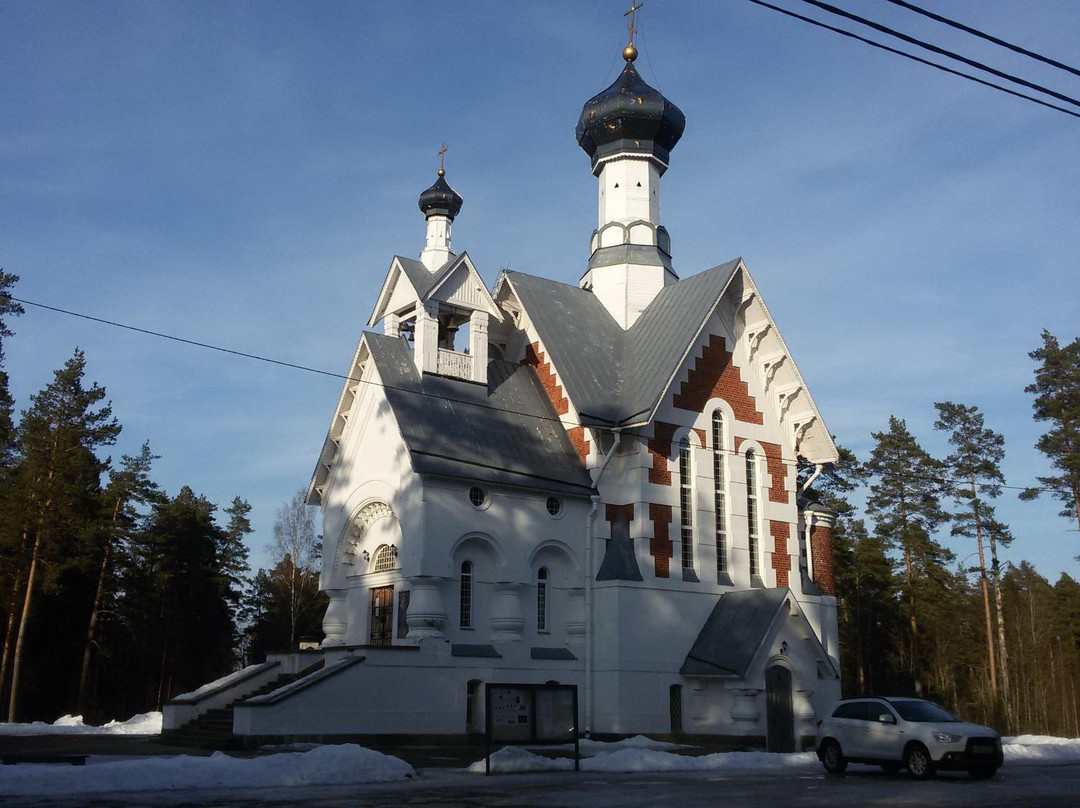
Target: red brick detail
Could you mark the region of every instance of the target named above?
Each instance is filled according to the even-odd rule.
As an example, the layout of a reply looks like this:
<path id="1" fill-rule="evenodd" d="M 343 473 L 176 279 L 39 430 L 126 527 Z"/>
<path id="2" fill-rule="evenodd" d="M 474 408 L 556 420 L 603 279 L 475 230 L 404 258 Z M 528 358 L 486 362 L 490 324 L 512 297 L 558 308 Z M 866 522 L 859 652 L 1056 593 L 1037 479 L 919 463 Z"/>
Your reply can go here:
<path id="1" fill-rule="evenodd" d="M 626 517 L 628 524 L 632 524 L 634 517 L 634 503 L 619 505 L 609 503 L 605 505 L 605 517 L 609 524 L 613 525 L 617 519 L 620 513 L 624 513 Z"/>
<path id="2" fill-rule="evenodd" d="M 835 586 L 832 547 L 832 527 L 821 524 L 813 524 L 810 530 L 810 541 L 813 569 L 813 579 L 821 591 L 829 595 L 836 595 Z"/>
<path id="3" fill-rule="evenodd" d="M 706 447 L 706 438 L 704 429 L 696 428 L 691 430 L 696 434 L 699 439 L 699 444 L 702 448 Z"/>
<path id="4" fill-rule="evenodd" d="M 584 427 L 579 426 L 568 429 L 567 431 L 571 441 L 575 449 L 579 455 L 583 463 L 586 463 L 589 452 L 589 443 L 586 431 Z"/>
<path id="5" fill-rule="evenodd" d="M 532 366 L 535 370 L 540 381 L 553 405 L 557 414 L 562 415 L 568 413 L 568 400 L 563 393 L 561 386 L 557 384 L 556 375 L 552 372 L 550 364 L 546 359 L 544 354 L 540 349 L 540 342 L 534 342 L 526 347 L 526 355 L 521 364 Z"/>
<path id="6" fill-rule="evenodd" d="M 787 471 L 782 458 L 781 445 L 762 441 L 760 443 L 765 452 L 768 470 L 771 477 L 771 486 L 769 492 L 769 498 L 771 502 L 787 504 L 789 500 L 789 495 L 785 487 Z"/>
<path id="7" fill-rule="evenodd" d="M 736 420 L 760 425 L 764 422 L 762 413 L 757 408 L 755 399 L 749 394 L 747 383 L 742 380 L 740 370 L 732 363 L 732 353 L 727 350 L 724 337 L 716 335 L 710 335 L 708 344 L 703 347 L 702 352 L 688 373 L 687 380 L 680 385 L 680 390 L 673 398 L 673 406 L 697 413 L 703 411 L 706 404 L 711 398 L 721 398 L 731 406 Z"/>
<path id="8" fill-rule="evenodd" d="M 650 483 L 667 486 L 671 485 L 671 474 L 668 467 L 668 461 L 671 456 L 672 448 L 672 436 L 679 426 L 659 421 L 655 421 L 653 425 L 654 437 L 648 440 L 648 448 L 652 461 L 652 465 L 648 473 L 648 479 Z"/>
<path id="9" fill-rule="evenodd" d="M 740 452 L 740 448 L 745 438 L 735 436 L 734 439 L 734 446 L 733 444 L 734 453 L 738 454 Z"/>
<path id="10" fill-rule="evenodd" d="M 789 587 L 789 573 L 792 568 L 792 559 L 788 551 L 788 544 L 791 533 L 791 523 L 770 520 L 770 532 L 774 540 L 774 550 L 772 556 L 772 565 L 776 575 L 776 587 Z"/>
<path id="11" fill-rule="evenodd" d="M 656 578 L 668 578 L 670 574 L 670 560 L 673 554 L 673 543 L 669 537 L 669 526 L 672 520 L 672 505 L 649 503 L 649 518 L 653 523 L 653 537 L 650 542 L 650 554 L 654 557 Z"/>

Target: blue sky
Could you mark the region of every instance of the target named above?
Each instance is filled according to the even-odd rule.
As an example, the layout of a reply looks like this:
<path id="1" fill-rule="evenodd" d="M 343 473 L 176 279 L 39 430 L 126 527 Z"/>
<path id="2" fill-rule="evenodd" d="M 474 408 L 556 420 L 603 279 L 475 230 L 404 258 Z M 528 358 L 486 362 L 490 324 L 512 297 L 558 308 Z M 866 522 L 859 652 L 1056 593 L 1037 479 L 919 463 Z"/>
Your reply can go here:
<path id="1" fill-rule="evenodd" d="M 466 202 L 453 230 L 455 249 L 467 249 L 490 285 L 504 266 L 575 284 L 583 271 L 596 214 L 595 181 L 572 133 L 583 102 L 612 82 L 621 63 L 626 2 L 29 2 L 0 3 L 0 266 L 23 277 L 17 293 L 28 300 L 344 374 L 393 253 L 417 257 L 425 236 L 416 196 L 434 180 L 439 144 L 448 143 L 447 177 Z M 737 256 L 744 257 L 833 433 L 864 460 L 891 413 L 903 418 L 930 451 L 947 454 L 944 437 L 933 432 L 935 400 L 977 404 L 1006 439 L 1008 483 L 1024 487 L 1050 468 L 1032 448 L 1043 428 L 1030 418 L 1031 351 L 1045 327 L 1067 342 L 1080 334 L 1079 120 L 895 57 L 743 1 L 654 2 L 639 14 L 640 73 L 683 109 L 689 122 L 663 181 L 661 219 L 671 233 L 676 270 L 685 277 Z M 237 494 L 254 504 L 253 563 L 265 564 L 276 509 L 308 482 L 341 386 L 339 380 L 202 350 L 30 308 L 6 346 L 7 366 L 20 409 L 79 345 L 88 356 L 88 376 L 107 387 L 124 432 L 114 454 L 134 453 L 145 438 L 161 456 L 154 475 L 171 494 L 186 483 L 224 507 Z M 1071 0 L 925 0 L 924 6 L 1073 65 L 1080 63 L 1080 7 Z M 1018 538 L 1005 557 L 1030 560 L 1053 581 L 1063 569 L 1077 577 L 1080 535 L 1052 501 L 1021 503 L 1007 490 L 998 507 Z M 1079 79 L 940 26 L 880 0 L 838 4 L 1077 97 Z M 791 10 L 826 18 L 798 0 L 775 0 Z M 962 559 L 975 547 L 950 541 Z"/>

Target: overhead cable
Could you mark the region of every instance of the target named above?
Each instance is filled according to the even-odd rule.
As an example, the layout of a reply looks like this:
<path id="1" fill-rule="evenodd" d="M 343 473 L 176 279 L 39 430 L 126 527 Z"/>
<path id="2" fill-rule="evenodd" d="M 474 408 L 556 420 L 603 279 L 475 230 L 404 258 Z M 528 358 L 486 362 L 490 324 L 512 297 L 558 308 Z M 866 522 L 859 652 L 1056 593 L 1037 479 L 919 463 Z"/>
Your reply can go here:
<path id="1" fill-rule="evenodd" d="M 1019 85 L 1042 93 L 1080 108 L 1080 100 L 1045 87 L 989 66 L 980 62 L 900 32 L 820 0 L 801 0 L 803 2 L 899 39 L 913 45 L 963 63 Z"/>
<path id="2" fill-rule="evenodd" d="M 929 18 L 1011 50 L 1057 68 L 1064 70 L 1080 77 L 1080 70 L 1035 52 L 1026 49 L 976 29 L 917 6 L 904 0 L 885 0 Z"/>
<path id="3" fill-rule="evenodd" d="M 1080 118 L 1080 113 L 1064 108 L 1040 99 L 925 59 L 861 36 L 854 33 L 828 24 L 775 5 L 764 0 L 747 0 L 750 2 L 812 25 L 864 43 L 871 46 L 979 84 L 1063 113 L 1076 118 Z"/>
<path id="4" fill-rule="evenodd" d="M 564 427 L 571 425 L 603 429 L 599 424 L 585 424 L 579 421 L 568 421 L 561 418 L 517 411 L 480 403 L 474 400 L 458 399 L 353 376 L 324 370 L 176 336 L 15 297 L 4 296 L 0 299 L 7 299 L 26 305 L 138 333 L 280 366 L 389 390 L 394 390 L 409 394 L 496 411 L 502 413 L 557 423 Z M 911 479 L 927 479 L 946 484 L 968 483 L 963 479 L 950 479 L 946 477 L 921 477 L 906 471 L 902 476 Z M 1056 492 L 1061 490 L 1045 486 L 1037 487 L 997 484 L 1002 488 L 1020 490 L 1035 490 L 1047 492 Z M 797 465 L 797 459 L 781 456 L 781 462 L 786 465 Z M 738 455 L 737 451 L 724 449 L 724 453 L 734 456 Z"/>

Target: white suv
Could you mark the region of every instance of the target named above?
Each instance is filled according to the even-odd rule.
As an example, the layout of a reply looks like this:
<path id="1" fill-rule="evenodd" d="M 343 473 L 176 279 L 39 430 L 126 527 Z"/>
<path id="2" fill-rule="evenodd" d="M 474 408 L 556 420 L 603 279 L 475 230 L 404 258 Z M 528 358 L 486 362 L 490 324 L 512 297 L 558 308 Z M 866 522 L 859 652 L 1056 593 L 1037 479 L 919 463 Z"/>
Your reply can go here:
<path id="1" fill-rule="evenodd" d="M 987 727 L 963 722 L 935 703 L 915 698 L 874 697 L 843 700 L 838 703 L 831 716 L 820 723 L 817 736 L 817 755 L 829 773 L 842 773 L 849 761 L 881 765 L 887 772 L 896 773 L 904 766 L 913 777 L 921 779 L 932 776 L 937 770 L 966 770 L 975 778 L 991 778 L 1003 761 L 1001 739 L 996 731 Z"/>

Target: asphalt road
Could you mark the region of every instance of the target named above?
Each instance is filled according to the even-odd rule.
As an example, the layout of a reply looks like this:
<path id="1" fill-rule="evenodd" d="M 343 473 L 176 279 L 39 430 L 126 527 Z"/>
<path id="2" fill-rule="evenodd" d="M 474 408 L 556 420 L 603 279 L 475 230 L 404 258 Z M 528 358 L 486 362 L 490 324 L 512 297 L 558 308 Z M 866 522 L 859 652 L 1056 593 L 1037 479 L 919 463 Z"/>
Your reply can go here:
<path id="1" fill-rule="evenodd" d="M 6 798 L 3 805 L 13 808 L 46 808 L 82 806 L 230 806 L 315 806 L 319 808 L 365 806 L 512 806 L 544 808 L 677 806 L 681 808 L 785 805 L 794 808 L 843 808 L 847 806 L 895 806 L 1051 808 L 1080 806 L 1080 765 L 1032 766 L 1005 766 L 992 781 L 975 781 L 964 775 L 944 774 L 928 782 L 916 782 L 904 775 L 890 775 L 868 767 L 852 767 L 845 776 L 833 776 L 813 771 L 725 774 L 715 772 L 614 774 L 582 773 L 543 773 L 484 777 L 457 769 L 423 769 L 415 781 L 383 785 L 280 788 L 125 794 L 85 799 L 72 795 L 54 799 Z"/>

